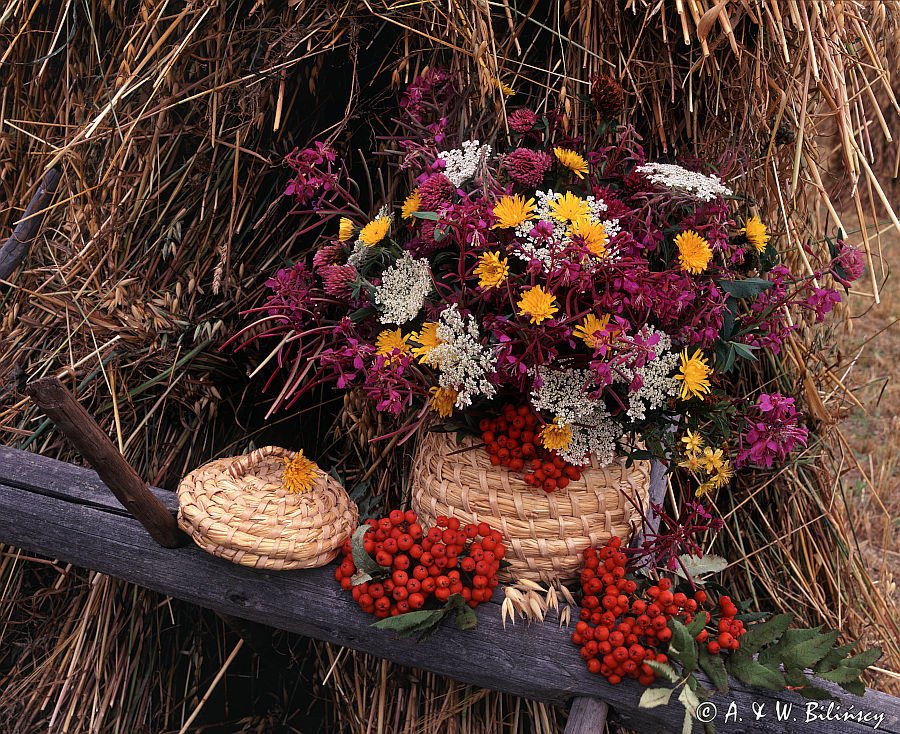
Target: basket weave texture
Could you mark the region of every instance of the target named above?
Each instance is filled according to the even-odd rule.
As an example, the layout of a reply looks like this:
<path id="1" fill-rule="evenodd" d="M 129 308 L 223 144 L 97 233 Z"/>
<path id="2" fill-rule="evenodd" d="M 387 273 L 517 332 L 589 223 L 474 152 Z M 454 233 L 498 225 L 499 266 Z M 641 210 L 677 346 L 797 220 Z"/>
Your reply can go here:
<path id="1" fill-rule="evenodd" d="M 458 517 L 462 523 L 486 522 L 503 533 L 507 549 L 506 560 L 510 562 L 509 572 L 514 577 L 547 582 L 572 580 L 577 576 L 583 563 L 582 553 L 587 547 L 601 544 L 616 534 L 626 539 L 641 522 L 640 506 L 646 508 L 650 476 L 649 462 L 636 462 L 627 468 L 623 457 L 606 466 L 594 465 L 583 470 L 581 479 L 572 482 L 564 489 L 548 493 L 525 484 L 521 474 L 491 465 L 488 454 L 473 437 L 465 437 L 458 444 L 456 434 L 433 432 L 423 436 L 416 453 L 412 475 L 412 506 L 426 528 L 440 515 Z"/>
<path id="2" fill-rule="evenodd" d="M 242 456 L 215 460 L 191 472 L 178 486 L 178 524 L 202 549 L 214 555 L 244 566 L 273 570 L 290 570 L 323 566 L 334 559 L 357 525 L 358 510 L 341 485 L 326 473 L 320 473 L 310 491 L 292 494 L 283 485 L 284 458 L 293 459 L 295 452 L 269 445 Z"/>

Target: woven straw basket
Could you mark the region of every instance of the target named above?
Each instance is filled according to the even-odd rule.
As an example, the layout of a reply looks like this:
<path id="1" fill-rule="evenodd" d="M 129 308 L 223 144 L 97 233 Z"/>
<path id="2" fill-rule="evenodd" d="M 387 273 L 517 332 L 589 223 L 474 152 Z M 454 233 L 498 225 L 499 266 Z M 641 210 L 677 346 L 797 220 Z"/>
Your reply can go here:
<path id="1" fill-rule="evenodd" d="M 282 482 L 285 458 L 292 459 L 295 453 L 286 449 L 271 446 L 258 449 L 244 456 L 215 460 L 195 470 L 182 480 L 178 490 L 179 507 L 178 523 L 202 549 L 212 554 L 244 566 L 273 570 L 288 570 L 323 566 L 334 559 L 357 525 L 358 510 L 341 485 L 327 474 L 321 473 L 310 491 L 293 494 L 285 489 Z"/>
<path id="2" fill-rule="evenodd" d="M 564 489 L 548 493 L 525 484 L 521 474 L 491 465 L 488 453 L 470 436 L 457 445 L 456 434 L 435 432 L 424 435 L 415 456 L 412 477 L 412 506 L 427 528 L 438 515 L 455 516 L 464 523 L 485 521 L 502 532 L 506 540 L 510 574 L 514 577 L 546 582 L 571 580 L 577 576 L 583 563 L 582 553 L 585 548 L 603 543 L 614 535 L 626 538 L 642 522 L 638 507 L 646 507 L 650 475 L 649 462 L 636 462 L 628 468 L 622 458 L 605 467 L 587 467 L 578 481 L 573 481 Z"/>

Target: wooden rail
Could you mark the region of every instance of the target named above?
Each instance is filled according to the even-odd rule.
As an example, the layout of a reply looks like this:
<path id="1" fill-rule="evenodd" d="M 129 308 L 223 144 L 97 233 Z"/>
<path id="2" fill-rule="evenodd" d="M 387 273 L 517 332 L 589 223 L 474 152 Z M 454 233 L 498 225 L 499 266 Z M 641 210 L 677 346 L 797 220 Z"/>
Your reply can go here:
<path id="1" fill-rule="evenodd" d="M 332 568 L 278 573 L 250 570 L 217 559 L 192 546 L 170 549 L 159 546 L 105 487 L 95 472 L 26 452 L 0 446 L 0 542 L 97 571 L 230 616 L 261 623 L 358 650 L 483 687 L 562 705 L 584 696 L 607 702 L 612 719 L 637 732 L 680 732 L 683 712 L 679 704 L 645 710 L 636 706 L 643 689 L 638 684 L 611 686 L 588 672 L 565 630 L 555 624 L 502 626 L 497 599 L 478 608 L 479 627 L 466 633 L 448 625 L 425 643 L 396 639 L 369 626 L 372 621 L 333 580 Z M 730 694 L 712 699 L 718 708 L 717 730 L 726 734 L 749 732 L 794 732 L 854 734 L 873 731 L 872 723 L 817 720 L 806 723 L 806 701 L 791 692 L 776 693 L 735 685 Z M 876 731 L 900 734 L 900 700 L 872 690 L 860 699 L 822 682 L 837 698 L 831 713 L 862 711 L 884 716 Z M 603 706 L 580 705 L 572 713 L 584 721 L 597 720 Z M 174 493 L 150 488 L 169 513 L 176 510 Z M 776 701 L 783 707 L 793 703 L 792 720 L 776 721 Z M 756 720 L 753 705 L 761 708 L 766 717 Z M 817 712 L 829 716 L 827 702 Z M 725 721 L 730 706 L 737 713 Z"/>

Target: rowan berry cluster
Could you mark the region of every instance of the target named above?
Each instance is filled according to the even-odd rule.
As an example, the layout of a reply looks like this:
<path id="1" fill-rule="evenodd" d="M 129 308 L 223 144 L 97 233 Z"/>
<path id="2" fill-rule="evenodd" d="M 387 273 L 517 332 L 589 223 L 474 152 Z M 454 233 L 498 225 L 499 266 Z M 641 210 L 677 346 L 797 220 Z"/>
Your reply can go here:
<path id="1" fill-rule="evenodd" d="M 697 590 L 691 597 L 681 592 L 673 592 L 671 581 L 666 577 L 638 593 L 636 581 L 626 577 L 627 556 L 621 549 L 621 538 L 613 537 L 598 551 L 590 547 L 584 552 L 585 566 L 581 573 L 583 596 L 579 621 L 572 636 L 572 641 L 581 648 L 581 655 L 591 672 L 601 674 L 612 684 L 618 684 L 627 676 L 648 687 L 657 675 L 648 662 L 667 663 L 668 658 L 664 651 L 672 635 L 668 621 L 674 617 L 688 625 L 697 614 L 704 615 L 708 626 L 712 616 L 701 607 L 709 600 L 704 590 Z M 707 643 L 710 654 L 718 654 L 722 649 L 735 650 L 739 647 L 738 639 L 745 631 L 742 622 L 734 619 L 737 609 L 727 596 L 719 599 L 720 620 L 718 638 Z M 706 642 L 710 636 L 706 627 L 696 637 L 698 643 Z"/>
<path id="2" fill-rule="evenodd" d="M 363 550 L 378 565 L 388 570 L 372 573 L 373 580 L 354 585 L 352 579 L 357 572 L 350 540 L 344 543 L 342 561 L 334 573 L 344 590 L 351 590 L 354 599 L 362 610 L 380 619 L 424 608 L 431 599 L 444 604 L 453 594 L 459 594 L 472 609 L 490 599 L 498 582 L 497 574 L 506 551 L 501 533 L 485 523 L 462 525 L 457 518 L 437 517 L 435 526 L 426 531 L 417 521 L 417 514 L 412 511 L 393 510 L 386 518 L 366 520 L 369 528 L 363 537 Z"/>
<path id="3" fill-rule="evenodd" d="M 513 471 L 524 471 L 524 482 L 532 486 L 541 488 L 548 493 L 568 486 L 569 482 L 581 478 L 581 469 L 565 461 L 554 452 L 546 449 L 540 443 L 539 435 L 540 429 L 538 416 L 529 405 L 505 404 L 499 417 L 481 419 L 479 429 L 492 465 L 506 467 Z"/>

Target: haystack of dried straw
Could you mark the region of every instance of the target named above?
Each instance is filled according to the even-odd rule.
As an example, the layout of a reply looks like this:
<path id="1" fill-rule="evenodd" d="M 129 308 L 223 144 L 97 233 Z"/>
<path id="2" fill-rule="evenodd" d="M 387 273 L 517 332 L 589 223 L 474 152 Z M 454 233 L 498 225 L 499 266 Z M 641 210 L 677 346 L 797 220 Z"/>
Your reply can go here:
<path id="1" fill-rule="evenodd" d="M 509 0 L 221 1 L 185 4 L 143 0 L 124 8 L 102 0 L 8 0 L 0 13 L 0 233 L 6 237 L 47 169 L 58 166 L 63 179 L 47 223 L 20 270 L 2 285 L 0 441 L 65 458 L 76 458 L 18 390 L 23 379 L 55 373 L 67 381 L 148 481 L 168 486 L 208 458 L 245 449 L 263 428 L 259 398 L 233 358 L 216 350 L 247 307 L 257 304 L 266 273 L 309 248 L 308 225 L 282 198 L 281 155 L 316 136 L 343 145 L 371 148 L 370 114 L 425 65 L 440 63 L 470 82 L 470 115 L 497 115 L 540 90 L 562 108 L 573 132 L 592 122 L 583 102 L 591 78 L 602 71 L 621 79 L 627 96 L 624 117 L 637 125 L 654 157 L 743 152 L 751 166 L 744 187 L 773 229 L 786 256 L 802 264 L 839 225 L 866 249 L 870 262 L 869 297 L 877 302 L 886 271 L 875 224 L 900 225 L 890 205 L 900 149 L 893 139 L 899 110 L 888 70 L 897 66 L 900 10 L 896 3 L 853 0 L 644 0 L 519 3 Z M 214 635 L 199 633 L 197 612 L 107 579 L 6 550 L 0 558 L 0 729 L 7 731 L 176 731 L 185 724 L 224 656 Z M 850 377 L 839 366 L 836 336 L 803 328 L 780 372 L 765 364 L 743 376 L 749 386 L 774 379 L 801 389 L 826 441 L 811 448 L 806 461 L 775 477 L 754 477 L 718 501 L 730 528 L 712 549 L 732 559 L 731 581 L 764 609 L 779 605 L 887 647 L 883 668 L 900 671 L 900 649 L 886 569 L 874 570 L 859 553 L 842 492 L 841 474 L 857 465 L 833 423 L 856 402 Z M 451 718 L 460 731 L 499 731 L 505 726 L 555 732 L 563 716 L 544 707 L 461 688 L 430 676 L 393 676 L 386 664 L 319 646 L 321 694 L 375 703 L 363 711 L 337 705 L 332 711 L 350 731 L 422 731 Z M 388 461 L 371 481 L 389 485 Z M 498 79 L 518 91 L 511 99 L 499 93 Z"/>

